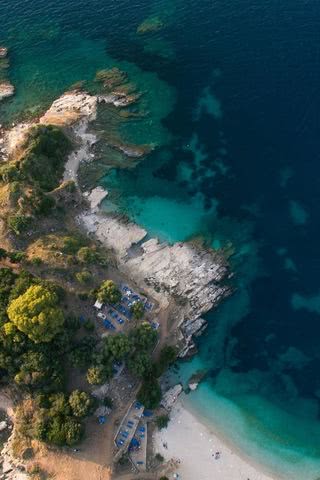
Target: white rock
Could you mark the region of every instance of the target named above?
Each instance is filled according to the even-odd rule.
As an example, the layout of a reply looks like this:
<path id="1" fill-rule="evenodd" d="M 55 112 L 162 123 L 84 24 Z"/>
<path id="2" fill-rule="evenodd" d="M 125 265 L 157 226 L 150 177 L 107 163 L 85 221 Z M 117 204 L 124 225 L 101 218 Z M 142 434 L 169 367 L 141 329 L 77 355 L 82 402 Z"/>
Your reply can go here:
<path id="1" fill-rule="evenodd" d="M 5 430 L 6 428 L 7 430 L 8 425 L 6 421 L 1 421 L 0 424 L 0 432 Z"/>
<path id="2" fill-rule="evenodd" d="M 54 102 L 46 113 L 40 119 L 40 123 L 44 124 L 65 125 L 71 125 L 83 118 L 84 118 L 88 121 L 95 119 L 97 111 L 97 97 L 88 94 L 84 92 L 73 91 L 71 92 L 67 92 Z"/>
<path id="3" fill-rule="evenodd" d="M 5 98 L 12 96 L 15 92 L 15 88 L 14 87 L 10 82 L 6 81 L 0 81 L 0 101 L 4 99 Z"/>
<path id="4" fill-rule="evenodd" d="M 102 201 L 107 197 L 108 193 L 105 189 L 100 186 L 94 188 L 91 192 L 86 195 L 87 198 L 90 203 L 90 207 L 92 211 L 95 211 Z"/>

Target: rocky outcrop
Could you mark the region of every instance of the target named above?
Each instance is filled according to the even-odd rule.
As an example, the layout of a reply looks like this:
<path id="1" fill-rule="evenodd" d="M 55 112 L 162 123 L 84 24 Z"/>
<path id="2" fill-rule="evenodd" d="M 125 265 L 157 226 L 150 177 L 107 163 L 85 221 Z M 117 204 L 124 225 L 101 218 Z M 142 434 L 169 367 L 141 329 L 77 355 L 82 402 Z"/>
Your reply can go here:
<path id="1" fill-rule="evenodd" d="M 0 58 L 5 58 L 7 55 L 8 51 L 7 47 L 1 46 L 0 47 Z"/>
<path id="2" fill-rule="evenodd" d="M 169 246 L 155 238 L 147 239 L 147 231 L 123 218 L 113 215 L 106 215 L 90 210 L 80 215 L 77 219 L 80 225 L 86 229 L 89 234 L 93 234 L 106 246 L 114 251 L 118 261 L 119 268 L 164 307 L 169 305 L 170 300 L 174 299 L 177 306 L 175 317 L 181 343 L 181 356 L 187 356 L 195 351 L 193 336 L 201 333 L 206 326 L 206 321 L 201 317 L 220 302 L 222 298 L 230 294 L 230 288 L 221 283 L 228 275 L 228 267 L 222 255 L 211 250 L 198 247 L 189 243 L 177 243 Z M 88 132 L 89 122 L 96 118 L 98 102 L 102 100 L 83 92 L 74 91 L 67 93 L 53 103 L 51 107 L 40 120 L 40 122 L 68 126 L 74 132 L 78 147 L 70 156 L 66 165 L 65 179 L 75 179 L 80 161 L 92 161 L 94 155 L 91 151 L 91 147 L 97 140 L 94 134 Z M 95 211 L 99 202 L 105 196 L 104 192 L 95 190 L 88 196 Z M 105 96 L 103 101 L 107 101 Z"/>
<path id="3" fill-rule="evenodd" d="M 60 126 L 64 126 L 73 125 L 80 120 L 83 119 L 90 121 L 95 119 L 97 110 L 97 97 L 93 96 L 81 91 L 76 90 L 66 93 L 55 101 L 53 103 L 49 109 L 40 119 L 40 124 L 48 124 Z"/>
<path id="4" fill-rule="evenodd" d="M 170 411 L 181 393 L 182 393 L 183 389 L 182 385 L 178 384 L 170 388 L 167 392 L 166 391 L 162 397 L 161 403 L 160 403 L 162 407 L 166 409 L 168 411 Z"/>
<path id="5" fill-rule="evenodd" d="M 117 256 L 119 268 L 128 276 L 138 284 L 164 307 L 168 306 L 170 299 L 174 299 L 177 305 L 175 316 L 180 333 L 181 347 L 180 357 L 190 355 L 195 351 L 193 336 L 201 333 L 206 326 L 206 322 L 201 316 L 213 308 L 225 297 L 231 293 L 230 287 L 221 284 L 228 275 L 228 266 L 222 255 L 211 250 L 206 250 L 189 243 L 177 243 L 173 245 L 164 244 L 155 238 L 144 241 L 147 234 L 145 230 L 130 222 L 125 222 L 120 218 L 87 212 L 78 217 L 79 222 L 89 233 L 94 234 L 105 245 L 113 250 Z"/>
<path id="6" fill-rule="evenodd" d="M 107 197 L 108 193 L 105 189 L 99 186 L 95 188 L 90 192 L 85 192 L 84 195 L 86 197 L 90 204 L 91 211 L 95 212 L 98 208 L 103 200 Z"/>
<path id="7" fill-rule="evenodd" d="M 13 95 L 14 95 L 15 91 L 15 89 L 13 85 L 8 81 L 1 81 L 0 79 L 0 101 L 4 99 Z"/>
<path id="8" fill-rule="evenodd" d="M 228 286 L 223 285 L 223 281 L 228 277 L 228 266 L 222 254 L 188 243 L 177 243 L 170 245 L 161 242 L 155 238 L 148 239 L 146 230 L 122 217 L 114 215 L 106 215 L 90 210 L 81 214 L 77 219 L 79 224 L 86 229 L 89 234 L 93 234 L 107 247 L 114 251 L 120 269 L 152 297 L 156 299 L 161 307 L 167 307 L 173 299 L 175 304 L 175 326 L 178 330 L 182 356 L 187 356 L 195 351 L 193 336 L 201 333 L 207 325 L 202 315 L 214 307 L 232 291 Z M 96 136 L 88 131 L 89 121 L 96 119 L 98 98 L 78 90 L 67 93 L 54 102 L 39 122 L 45 124 L 54 124 L 66 127 L 72 132 L 78 146 L 69 157 L 66 166 L 65 180 L 71 179 L 76 180 L 79 163 L 93 160 L 92 147 L 97 140 Z M 88 196 L 94 210 L 106 193 L 95 190 Z"/>

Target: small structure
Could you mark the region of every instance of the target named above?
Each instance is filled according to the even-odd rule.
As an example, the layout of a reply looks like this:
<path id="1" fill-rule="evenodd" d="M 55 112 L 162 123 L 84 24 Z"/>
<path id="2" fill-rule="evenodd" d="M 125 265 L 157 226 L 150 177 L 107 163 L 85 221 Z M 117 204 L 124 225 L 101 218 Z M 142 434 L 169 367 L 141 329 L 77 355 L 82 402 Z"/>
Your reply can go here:
<path id="1" fill-rule="evenodd" d="M 102 308 L 103 304 L 104 303 L 102 303 L 98 300 L 97 299 L 94 305 L 94 309 L 95 308 L 99 310 Z"/>

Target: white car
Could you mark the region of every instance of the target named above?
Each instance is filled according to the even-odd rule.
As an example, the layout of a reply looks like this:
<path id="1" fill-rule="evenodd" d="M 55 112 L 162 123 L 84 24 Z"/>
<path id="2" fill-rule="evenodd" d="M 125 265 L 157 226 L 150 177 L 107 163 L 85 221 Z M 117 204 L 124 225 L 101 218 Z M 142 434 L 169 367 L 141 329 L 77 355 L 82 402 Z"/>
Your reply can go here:
<path id="1" fill-rule="evenodd" d="M 106 320 L 107 316 L 106 318 L 106 315 L 101 312 L 100 311 L 97 315 L 98 317 L 104 320 Z"/>

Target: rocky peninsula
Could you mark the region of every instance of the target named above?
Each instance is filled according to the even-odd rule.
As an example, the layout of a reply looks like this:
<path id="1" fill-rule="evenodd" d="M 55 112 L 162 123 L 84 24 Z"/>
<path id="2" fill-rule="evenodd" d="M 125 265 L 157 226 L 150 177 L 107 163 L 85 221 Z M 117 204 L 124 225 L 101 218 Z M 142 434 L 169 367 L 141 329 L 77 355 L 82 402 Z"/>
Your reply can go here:
<path id="1" fill-rule="evenodd" d="M 150 238 L 144 229 L 120 216 L 108 215 L 102 211 L 97 211 L 98 204 L 95 195 L 89 208 L 81 213 L 77 218 L 79 225 L 108 248 L 113 250 L 117 260 L 118 268 L 149 294 L 158 301 L 162 308 L 167 308 L 170 304 L 174 311 L 175 320 L 175 328 L 178 333 L 178 339 L 181 358 L 195 352 L 195 346 L 192 337 L 202 332 L 206 326 L 206 322 L 201 316 L 218 305 L 220 301 L 231 293 L 231 288 L 222 284 L 229 276 L 228 265 L 222 254 L 189 242 L 170 245 L 161 242 L 156 238 Z M 76 91 L 67 93 L 53 103 L 49 110 L 40 119 L 40 123 L 51 124 L 71 128 L 78 148 L 70 154 L 66 167 L 66 177 L 76 180 L 78 167 L 81 162 L 94 162 L 92 147 L 100 140 L 89 129 L 90 123 L 97 117 L 97 109 L 101 101 L 112 103 L 118 107 L 114 96 L 110 95 L 107 99 Z"/>

